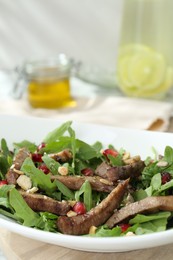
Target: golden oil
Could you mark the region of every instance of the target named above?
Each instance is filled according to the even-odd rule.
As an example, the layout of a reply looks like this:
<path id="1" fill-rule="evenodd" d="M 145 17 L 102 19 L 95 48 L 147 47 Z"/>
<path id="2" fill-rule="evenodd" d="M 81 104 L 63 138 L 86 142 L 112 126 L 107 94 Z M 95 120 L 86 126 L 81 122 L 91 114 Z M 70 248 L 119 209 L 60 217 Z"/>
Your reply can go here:
<path id="1" fill-rule="evenodd" d="M 54 108 L 67 107 L 67 106 L 71 107 L 75 106 L 76 102 L 72 98 L 70 94 L 70 85 L 69 78 L 61 78 L 63 79 L 46 80 L 42 81 L 38 81 L 34 80 L 29 82 L 28 89 L 28 100 L 32 107 L 37 108 Z"/>
<path id="2" fill-rule="evenodd" d="M 37 60 L 26 62 L 22 69 L 22 73 L 27 82 L 27 90 L 28 100 L 31 106 L 35 108 L 45 108 L 52 109 L 56 108 L 67 107 L 67 106 L 72 107 L 76 105 L 75 100 L 71 97 L 71 93 L 70 78 L 72 64 L 70 62 L 64 54 L 60 54 L 57 58 L 50 58 L 43 60 Z"/>

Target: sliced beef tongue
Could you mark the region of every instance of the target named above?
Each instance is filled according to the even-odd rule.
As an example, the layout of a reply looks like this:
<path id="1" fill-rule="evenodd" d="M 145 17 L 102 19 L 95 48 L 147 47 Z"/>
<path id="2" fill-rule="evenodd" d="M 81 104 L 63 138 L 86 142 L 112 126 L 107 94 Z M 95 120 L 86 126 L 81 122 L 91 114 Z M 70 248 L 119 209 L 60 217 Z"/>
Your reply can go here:
<path id="1" fill-rule="evenodd" d="M 114 186 L 113 183 L 106 179 L 104 179 L 98 176 L 69 176 L 52 175 L 51 178 L 51 180 L 58 180 L 68 187 L 70 189 L 75 190 L 79 190 L 83 183 L 87 180 L 89 181 L 93 190 L 96 190 L 102 192 L 110 192 L 115 188 L 115 184 Z"/>
<path id="2" fill-rule="evenodd" d="M 109 228 L 113 228 L 116 224 L 126 221 L 133 217 L 137 214 L 144 213 L 152 213 L 160 211 L 173 211 L 173 196 L 160 196 L 156 197 L 152 196 L 154 197 L 148 197 L 144 199 L 137 202 L 132 203 L 124 207 L 119 210 L 115 211 L 115 213 L 107 220 L 106 224 Z"/>
<path id="3" fill-rule="evenodd" d="M 21 190 L 18 192 L 20 192 L 26 202 L 29 206 L 29 207 L 35 211 L 45 211 L 59 215 L 66 215 L 68 211 L 69 211 L 71 207 L 69 203 L 66 201 L 58 201 L 44 195 L 35 193 L 31 194 Z"/>
<path id="4" fill-rule="evenodd" d="M 123 198 L 125 192 L 128 185 L 129 180 L 125 180 L 125 181 L 120 182 L 116 188 L 114 188 L 110 194 L 98 205 L 85 214 L 71 217 L 63 216 L 59 217 L 57 221 L 57 227 L 59 231 L 65 234 L 76 235 L 88 234 L 91 226 L 95 226 L 97 227 L 105 223 L 106 220 L 111 216 L 113 212 L 120 204 Z"/>
<path id="5" fill-rule="evenodd" d="M 15 186 L 16 182 L 16 181 L 19 175 L 18 172 L 20 169 L 25 159 L 30 156 L 30 155 L 29 151 L 25 148 L 21 148 L 14 158 L 12 167 L 9 170 L 6 175 L 6 177 L 8 184 L 14 184 Z"/>
<path id="6" fill-rule="evenodd" d="M 117 182 L 119 180 L 125 180 L 125 179 L 137 177 L 141 175 L 141 173 L 145 166 L 144 162 L 141 160 L 122 166 L 116 166 L 110 167 L 107 163 L 103 162 L 100 166 L 98 166 L 95 172 L 95 174 L 107 179 L 113 182 Z"/>

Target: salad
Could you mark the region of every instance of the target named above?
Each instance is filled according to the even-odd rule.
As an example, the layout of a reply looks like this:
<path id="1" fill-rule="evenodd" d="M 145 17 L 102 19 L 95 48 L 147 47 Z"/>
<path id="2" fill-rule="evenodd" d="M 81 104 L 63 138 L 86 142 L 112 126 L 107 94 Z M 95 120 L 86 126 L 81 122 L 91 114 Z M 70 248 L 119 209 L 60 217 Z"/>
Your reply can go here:
<path id="1" fill-rule="evenodd" d="M 98 141 L 91 145 L 77 138 L 75 132 L 72 127 L 72 122 L 68 121 L 63 124 L 46 135 L 41 144 L 36 144 L 27 140 L 23 140 L 17 143 L 13 142 L 13 148 L 9 149 L 8 144 L 8 140 L 1 138 L 0 161 L 0 214 L 1 214 L 14 220 L 22 225 L 51 232 L 73 235 L 108 237 L 139 235 L 162 231 L 172 228 L 173 222 L 173 148 L 169 146 L 165 147 L 164 155 L 159 155 L 153 148 L 153 157 L 147 157 L 143 161 L 139 155 L 132 155 L 123 148 L 117 150 L 114 144 L 110 144 L 106 147 L 103 147 L 102 143 Z"/>

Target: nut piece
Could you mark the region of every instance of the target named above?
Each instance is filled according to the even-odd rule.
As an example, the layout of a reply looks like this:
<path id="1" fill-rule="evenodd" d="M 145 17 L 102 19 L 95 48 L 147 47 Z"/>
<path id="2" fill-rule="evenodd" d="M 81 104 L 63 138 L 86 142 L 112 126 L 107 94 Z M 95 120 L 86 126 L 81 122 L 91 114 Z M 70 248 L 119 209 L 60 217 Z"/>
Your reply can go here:
<path id="1" fill-rule="evenodd" d="M 95 234 L 96 232 L 97 227 L 95 226 L 91 226 L 89 230 L 89 234 Z"/>
<path id="2" fill-rule="evenodd" d="M 138 155 L 135 156 L 128 159 L 124 160 L 124 163 L 128 165 L 128 164 L 132 164 L 141 160 L 141 157 Z"/>
<path id="3" fill-rule="evenodd" d="M 38 190 L 38 188 L 36 187 L 32 187 L 32 188 L 27 190 L 26 192 L 32 194 L 36 193 Z"/>
<path id="4" fill-rule="evenodd" d="M 58 169 L 59 174 L 64 176 L 67 175 L 68 175 L 68 168 L 64 166 L 60 166 Z"/>
<path id="5" fill-rule="evenodd" d="M 128 232 L 127 232 L 125 236 L 135 236 L 135 233 L 134 233 L 130 231 Z"/>
<path id="6" fill-rule="evenodd" d="M 77 216 L 77 213 L 71 210 L 68 212 L 67 211 L 67 216 L 70 217 Z"/>
<path id="7" fill-rule="evenodd" d="M 101 177 L 100 182 L 107 185 L 111 185 L 109 186 L 113 185 L 113 182 L 110 181 L 106 179 L 102 179 Z"/>
<path id="8" fill-rule="evenodd" d="M 164 167 L 168 165 L 168 162 L 164 161 L 159 161 L 157 164 L 158 167 Z"/>
<path id="9" fill-rule="evenodd" d="M 18 179 L 17 178 L 17 183 L 22 189 L 28 191 L 26 190 L 31 189 L 32 185 L 31 179 L 27 176 L 25 175 L 20 175 Z"/>

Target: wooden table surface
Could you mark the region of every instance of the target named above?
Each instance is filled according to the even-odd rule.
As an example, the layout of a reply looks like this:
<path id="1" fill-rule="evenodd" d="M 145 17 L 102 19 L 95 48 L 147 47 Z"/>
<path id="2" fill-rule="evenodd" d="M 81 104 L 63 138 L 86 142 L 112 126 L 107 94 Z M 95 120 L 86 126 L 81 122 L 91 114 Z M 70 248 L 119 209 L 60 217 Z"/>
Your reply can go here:
<path id="1" fill-rule="evenodd" d="M 117 253 L 99 253 L 87 252 L 79 251 L 48 244 L 30 239 L 24 237 L 10 232 L 6 230 L 1 228 L 0 231 L 0 247 L 3 251 L 4 254 L 8 260 L 51 260 L 55 260 L 59 259 L 64 260 L 74 260 L 78 259 L 83 260 L 97 260 L 95 259 L 103 260 L 107 259 L 108 260 L 116 259 L 121 260 L 133 260 L 140 259 L 144 260 L 149 259 L 163 260 L 168 260 L 172 259 L 173 253 L 173 244 L 168 245 L 149 249 L 139 250 L 129 252 Z M 170 124 L 168 132 L 173 132 L 173 118 L 171 118 Z M 162 239 L 162 237 L 159 238 Z"/>

